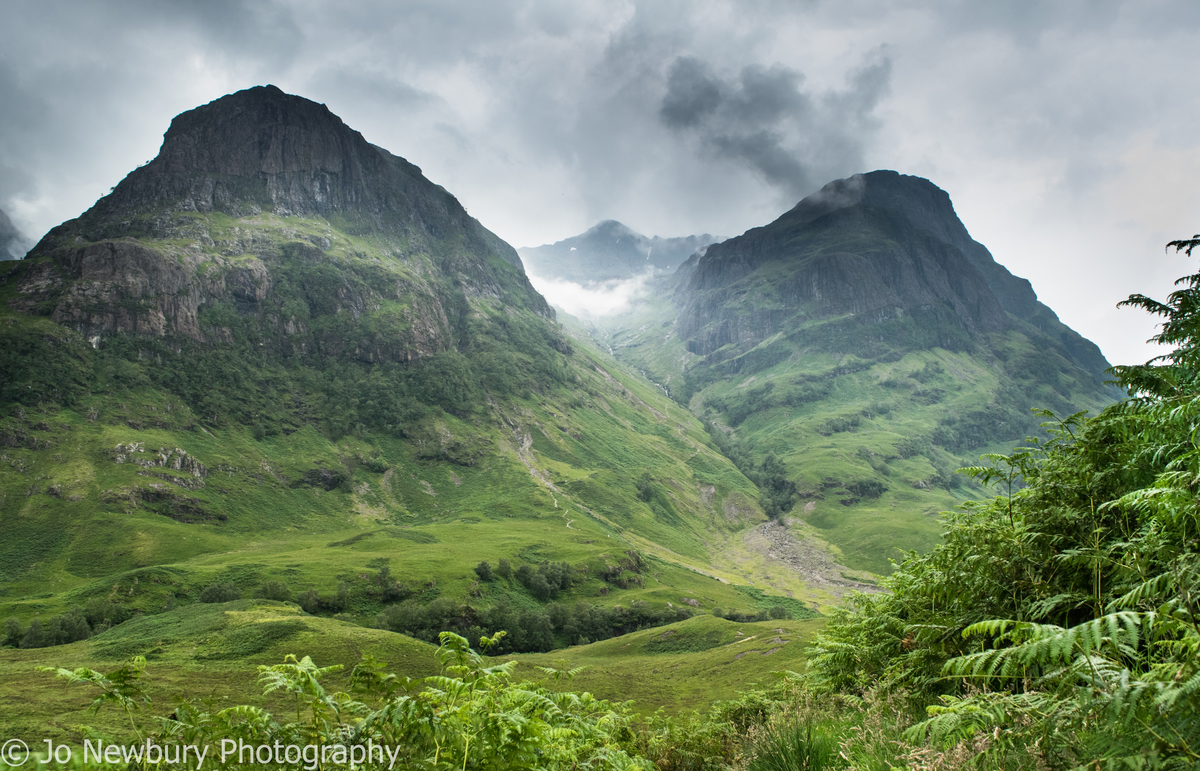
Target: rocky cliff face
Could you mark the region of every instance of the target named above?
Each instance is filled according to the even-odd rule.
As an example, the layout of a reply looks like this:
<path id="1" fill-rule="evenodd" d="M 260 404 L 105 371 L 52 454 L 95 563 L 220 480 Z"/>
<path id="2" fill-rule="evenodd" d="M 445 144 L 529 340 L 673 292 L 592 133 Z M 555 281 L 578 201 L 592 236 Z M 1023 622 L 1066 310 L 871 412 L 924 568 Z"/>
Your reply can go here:
<path id="1" fill-rule="evenodd" d="M 470 345 L 467 319 L 506 312 L 527 312 L 550 321 L 554 313 L 529 283 L 514 250 L 468 215 L 453 196 L 424 177 L 416 166 L 369 143 L 323 106 L 268 86 L 244 90 L 174 118 L 157 157 L 131 174 L 82 216 L 51 230 L 29 255 L 34 264 L 19 276 L 13 309 L 49 316 L 96 342 L 114 334 L 177 336 L 205 343 L 230 342 L 233 334 L 220 309 L 253 319 L 272 334 L 270 342 L 287 352 L 347 355 L 366 361 L 407 361 Z M 330 316 L 342 319 L 332 326 L 319 320 Z"/>
<path id="2" fill-rule="evenodd" d="M 955 212 L 949 195 L 927 179 L 882 170 L 832 182 L 816 194 L 804 200 L 782 218 L 799 225 L 816 219 L 835 210 L 851 206 L 863 206 L 897 212 L 913 225 L 958 250 L 980 273 L 1005 312 L 1033 325 L 1067 348 L 1075 362 L 1097 377 L 1104 377 L 1109 364 L 1095 345 L 1061 323 L 1054 311 L 1039 301 L 1029 281 L 1014 275 L 996 261 L 986 247 L 973 239 Z"/>
<path id="3" fill-rule="evenodd" d="M 681 267 L 677 298 L 681 301 L 680 332 L 693 352 L 705 356 L 730 343 L 744 347 L 810 321 L 849 315 L 867 323 L 899 319 L 911 314 L 932 314 L 947 332 L 964 333 L 970 339 L 1028 322 L 1062 346 L 1073 362 L 1099 379 L 1108 365 L 1096 346 L 1062 324 L 1051 310 L 1039 302 L 1028 281 L 1014 276 L 994 260 L 986 248 L 972 239 L 955 213 L 948 195 L 927 180 L 885 170 L 833 181 L 770 224 L 711 247 Z"/>
<path id="4" fill-rule="evenodd" d="M 518 251 L 531 272 L 538 276 L 584 283 L 624 279 L 652 270 L 672 273 L 691 256 L 722 239 L 706 234 L 675 238 L 646 237 L 613 220 L 606 220 L 582 234 L 548 245 L 522 248 Z"/>

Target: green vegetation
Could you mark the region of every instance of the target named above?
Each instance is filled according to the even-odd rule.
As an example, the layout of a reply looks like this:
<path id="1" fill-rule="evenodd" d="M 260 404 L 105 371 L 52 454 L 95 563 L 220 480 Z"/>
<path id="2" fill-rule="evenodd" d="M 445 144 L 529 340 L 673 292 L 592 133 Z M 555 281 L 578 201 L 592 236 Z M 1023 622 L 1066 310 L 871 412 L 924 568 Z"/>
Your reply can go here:
<path id="1" fill-rule="evenodd" d="M 677 716 L 633 712 L 631 703 L 602 700 L 579 688 L 594 668 L 559 659 L 547 665 L 484 659 L 455 634 L 443 633 L 438 650 L 426 647 L 423 659 L 438 659 L 441 674 L 414 679 L 390 674 L 373 654 L 364 655 L 354 666 L 318 665 L 312 658 L 289 655 L 256 668 L 261 695 L 233 703 L 185 696 L 176 699 L 168 717 L 159 715 L 156 683 L 162 668 L 137 657 L 115 669 L 39 667 L 38 678 L 53 674 L 68 683 L 62 694 L 80 704 L 93 697 L 87 736 L 145 752 L 148 743 L 169 760 L 154 765 L 163 769 L 184 767 L 168 759 L 184 744 L 207 749 L 217 768 L 243 766 L 234 752 L 219 755 L 224 740 L 256 746 L 297 745 L 296 753 L 326 754 L 321 767 L 378 769 L 402 759 L 406 768 L 452 769 L 651 768 L 710 770 L 757 769 L 960 768 L 970 755 L 944 753 L 902 734 L 913 721 L 904 701 L 870 690 L 862 698 L 817 693 L 796 673 L 774 674 L 765 685 L 741 686 L 741 694 Z M 663 633 L 640 633 L 618 646 L 622 649 L 603 658 L 621 668 L 631 661 L 670 668 L 670 677 L 656 677 L 657 670 L 642 677 L 659 685 L 704 682 L 690 670 L 702 658 L 763 658 L 744 630 L 712 618 L 698 629 L 694 618 Z M 778 629 L 773 651 L 793 639 L 794 630 Z M 504 635 L 480 638 L 481 650 L 490 650 Z M 1036 763 L 1036 747 L 1021 755 L 1019 760 Z M 278 763 L 283 767 L 300 767 L 304 758 Z M 541 681 L 518 679 L 523 674 Z"/>
<path id="2" fill-rule="evenodd" d="M 845 316 L 823 318 L 805 306 L 788 306 L 788 320 L 762 321 L 745 297 L 769 297 L 781 291 L 768 277 L 792 265 L 781 257 L 725 290 L 730 298 L 721 309 L 753 338 L 759 326 L 784 330 L 700 355 L 687 347 L 696 341 L 679 339 L 681 309 L 672 298 L 674 289 L 663 287 L 623 316 L 605 318 L 588 330 L 622 361 L 668 389 L 672 398 L 702 418 L 713 443 L 756 483 L 762 511 L 779 520 L 800 519 L 833 547 L 836 560 L 852 568 L 886 575 L 906 551 L 928 552 L 941 538 L 936 514 L 983 492 L 977 482 L 953 471 L 973 462 L 980 452 L 1007 452 L 1027 436 L 1041 434 L 1040 420 L 1030 409 L 1045 407 L 1067 414 L 1082 410 L 1097 411 L 1114 399 L 1112 394 L 1037 330 L 1010 316 L 1011 330 L 941 339 L 935 331 L 960 326 L 960 320 L 915 314 L 883 323 Z"/>
<path id="3" fill-rule="evenodd" d="M 92 704 L 98 708 L 110 703 L 119 706 L 142 750 L 135 767 L 188 767 L 179 754 L 181 745 L 210 748 L 213 768 L 240 768 L 259 758 L 220 752 L 223 740 L 238 739 L 237 745 L 276 747 L 269 764 L 281 767 L 342 768 L 407 768 L 650 769 L 617 745 L 630 731 L 628 708 L 572 693 L 554 693 L 531 683 L 513 682 L 514 662 L 490 665 L 460 637 L 444 632 L 437 653 L 441 674 L 416 681 L 390 674 L 371 657 L 364 658 L 349 675 L 350 693 L 328 691 L 322 681 L 343 668 L 339 665 L 319 667 L 308 657 L 287 656 L 282 664 L 258 666 L 258 680 L 264 696 L 277 693 L 291 703 L 292 710 L 275 712 L 249 705 L 215 708 L 200 700 L 186 700 L 155 724 L 141 725 L 136 718 L 148 701 L 143 680 L 147 660 L 139 658 L 107 674 L 88 668 L 43 668 L 72 684 L 82 684 L 100 692 Z M 155 756 L 149 746 L 175 748 L 176 755 Z M 293 746 L 296 757 L 289 759 L 283 748 Z M 494 640 L 483 637 L 485 651 Z"/>
<path id="4" fill-rule="evenodd" d="M 93 346 L 80 334 L 7 305 L 29 272 L 54 267 L 51 256 L 8 265 L 0 291 L 0 335 L 6 335 L 0 409 L 0 611 L 25 629 L 97 598 L 118 600 L 132 612 L 157 613 L 179 604 L 254 596 L 295 601 L 325 616 L 343 614 L 370 626 L 389 605 L 473 597 L 471 606 L 482 611 L 506 602 L 523 611 L 559 599 L 548 584 L 475 585 L 473 569 L 482 557 L 534 568 L 547 561 L 590 571 L 558 590 L 568 604 L 648 602 L 658 613 L 687 596 L 728 607 L 736 595 L 695 571 L 713 572 L 708 543 L 721 543 L 757 518 L 753 484 L 708 445 L 700 424 L 635 378 L 613 373 L 591 346 L 570 344 L 554 324 L 526 309 L 520 297 L 503 304 L 442 286 L 439 302 L 450 308 L 455 348 L 396 362 L 385 350 L 363 357 L 373 311 L 351 312 L 359 300 L 386 312 L 397 279 L 411 278 L 414 259 L 398 260 L 385 241 L 331 230 L 327 224 L 298 218 L 173 214 L 209 234 L 207 279 L 239 280 L 242 265 L 268 270 L 273 289 L 256 304 L 202 304 L 198 323 L 210 341 L 114 333 Z M 615 569 L 632 550 L 658 560 L 649 574 Z M 223 244 L 250 238 L 260 251 L 248 261 L 225 257 Z M 393 560 L 394 581 L 379 586 L 377 560 Z M 620 478 L 629 466 L 645 470 L 643 490 Z M 325 249 L 293 244 L 298 235 L 332 240 Z M 744 515 L 733 522 L 719 513 L 731 500 Z M 145 240 L 166 259 L 175 253 L 168 242 Z M 273 328 L 271 319 L 291 319 L 288 334 Z M 496 544 L 494 555 L 478 553 L 481 542 Z"/>
<path id="5" fill-rule="evenodd" d="M 1125 303 L 1165 317 L 1158 341 L 1176 348 L 1148 365 L 1113 368 L 1118 381 L 1133 397 L 1088 420 L 1076 415 L 1047 422 L 1049 437 L 1010 455 L 986 455 L 991 464 L 963 470 L 975 478 L 1000 485 L 1001 496 L 981 504 L 968 504 L 948 519 L 944 543 L 925 556 L 912 555 L 885 582 L 891 594 L 858 597 L 849 609 L 835 613 L 816 647 L 815 674 L 825 688 L 854 692 L 879 685 L 928 708 L 928 718 L 907 730 L 909 739 L 1000 766 L 1191 768 L 1200 760 L 1200 610 L 1194 599 L 1200 583 L 1196 481 L 1200 476 L 1200 455 L 1196 448 L 1200 338 L 1200 274 L 1186 276 L 1164 304 L 1136 294 Z M 1171 243 L 1190 255 L 1200 240 Z"/>

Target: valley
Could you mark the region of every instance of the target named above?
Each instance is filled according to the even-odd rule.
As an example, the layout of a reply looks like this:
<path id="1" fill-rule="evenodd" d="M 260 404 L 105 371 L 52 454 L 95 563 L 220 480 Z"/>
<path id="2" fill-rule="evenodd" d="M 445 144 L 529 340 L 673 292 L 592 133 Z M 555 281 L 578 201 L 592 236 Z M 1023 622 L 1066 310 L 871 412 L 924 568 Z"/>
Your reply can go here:
<path id="1" fill-rule="evenodd" d="M 834 182 L 772 223 L 737 237 L 647 238 L 612 220 L 557 244 L 520 251 L 545 277 L 603 283 L 644 275 L 650 289 L 622 313 L 576 318 L 556 311 L 529 281 L 525 261 L 412 164 L 368 142 L 325 107 L 270 87 L 254 87 L 177 116 L 158 153 L 82 215 L 53 229 L 22 259 L 0 263 L 0 615 L 6 618 L 0 672 L 9 708 L 24 704 L 10 731 L 76 740 L 82 713 L 38 666 L 109 669 L 143 656 L 156 706 L 185 690 L 225 703 L 254 702 L 253 674 L 292 655 L 342 667 L 329 686 L 351 688 L 350 672 L 370 654 L 402 678 L 435 675 L 438 639 L 493 640 L 488 651 L 558 694 L 580 687 L 644 715 L 702 710 L 806 665 L 828 617 L 844 619 L 847 605 L 887 596 L 895 563 L 937 551 L 949 509 L 994 492 L 955 469 L 1043 434 L 1036 408 L 1095 413 L 1122 395 L 1104 380 L 1108 362 L 967 235 L 945 193 L 923 179 L 882 171 Z M 108 715 L 97 726 L 123 731 Z"/>

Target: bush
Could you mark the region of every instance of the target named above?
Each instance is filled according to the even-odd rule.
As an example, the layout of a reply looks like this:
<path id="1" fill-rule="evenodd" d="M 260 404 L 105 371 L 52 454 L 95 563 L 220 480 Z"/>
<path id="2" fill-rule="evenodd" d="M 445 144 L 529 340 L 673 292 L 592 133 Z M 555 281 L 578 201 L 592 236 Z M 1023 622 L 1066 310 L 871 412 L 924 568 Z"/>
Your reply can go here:
<path id="1" fill-rule="evenodd" d="M 234 583 L 230 582 L 212 583 L 201 592 L 200 598 L 200 602 L 205 603 L 222 603 L 236 600 L 241 598 L 241 591 Z"/>
<path id="2" fill-rule="evenodd" d="M 6 647 L 19 647 L 24 634 L 24 629 L 19 620 L 15 618 L 11 617 L 6 620 L 3 645 Z"/>
<path id="3" fill-rule="evenodd" d="M 644 502 L 650 502 L 654 493 L 654 489 L 651 478 L 648 473 L 644 473 L 636 484 L 637 492 L 637 497 Z"/>
<path id="4" fill-rule="evenodd" d="M 320 596 L 316 589 L 310 588 L 302 596 L 299 601 L 300 606 L 306 613 L 313 614 L 317 613 L 321 609 L 322 605 Z"/>
<path id="5" fill-rule="evenodd" d="M 256 593 L 259 598 L 277 601 L 286 602 L 292 601 L 292 593 L 285 583 L 278 581 L 274 581 L 263 584 Z"/>

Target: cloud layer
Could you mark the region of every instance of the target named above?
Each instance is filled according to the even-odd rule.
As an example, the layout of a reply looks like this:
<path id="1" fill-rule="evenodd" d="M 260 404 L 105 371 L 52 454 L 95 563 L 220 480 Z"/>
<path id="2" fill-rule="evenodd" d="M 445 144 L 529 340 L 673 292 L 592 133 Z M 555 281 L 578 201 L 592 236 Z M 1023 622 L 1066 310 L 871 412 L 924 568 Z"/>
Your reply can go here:
<path id="1" fill-rule="evenodd" d="M 583 284 L 562 279 L 544 278 L 533 273 L 529 274 L 531 284 L 556 307 L 578 318 L 588 320 L 624 312 L 630 309 L 633 301 L 645 297 L 648 291 L 648 284 L 655 273 L 652 269 L 643 274 L 629 279 L 594 282 Z"/>

